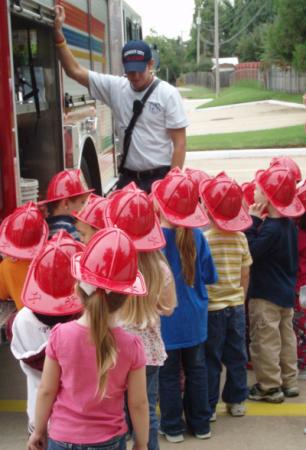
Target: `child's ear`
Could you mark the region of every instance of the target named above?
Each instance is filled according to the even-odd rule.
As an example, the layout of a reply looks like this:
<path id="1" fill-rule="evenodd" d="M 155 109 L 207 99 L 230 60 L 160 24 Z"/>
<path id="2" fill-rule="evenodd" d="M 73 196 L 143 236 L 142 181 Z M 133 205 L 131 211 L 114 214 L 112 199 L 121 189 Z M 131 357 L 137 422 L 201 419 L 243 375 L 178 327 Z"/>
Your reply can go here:
<path id="1" fill-rule="evenodd" d="M 68 214 L 70 212 L 71 202 L 68 200 L 70 199 L 64 199 L 60 202 L 62 202 L 62 205 L 65 211 L 67 211 Z"/>

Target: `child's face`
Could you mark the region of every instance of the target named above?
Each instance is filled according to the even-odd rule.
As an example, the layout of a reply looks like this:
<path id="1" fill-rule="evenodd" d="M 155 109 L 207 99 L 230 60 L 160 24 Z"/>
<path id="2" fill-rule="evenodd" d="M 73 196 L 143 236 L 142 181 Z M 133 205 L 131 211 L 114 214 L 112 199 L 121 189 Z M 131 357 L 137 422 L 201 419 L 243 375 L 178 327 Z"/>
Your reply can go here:
<path id="1" fill-rule="evenodd" d="M 266 197 L 257 183 L 256 184 L 256 185 L 254 193 L 254 199 L 255 203 L 265 204 L 269 203 L 268 202 Z"/>
<path id="2" fill-rule="evenodd" d="M 88 224 L 79 220 L 76 223 L 76 228 L 80 235 L 80 239 L 83 244 L 87 245 L 87 244 L 91 238 L 98 230 L 94 228 Z"/>
<path id="3" fill-rule="evenodd" d="M 84 205 L 89 194 L 84 194 L 76 197 L 72 197 L 68 199 L 67 200 L 66 206 L 67 208 L 67 212 L 69 215 L 73 212 L 75 211 L 78 212 Z"/>

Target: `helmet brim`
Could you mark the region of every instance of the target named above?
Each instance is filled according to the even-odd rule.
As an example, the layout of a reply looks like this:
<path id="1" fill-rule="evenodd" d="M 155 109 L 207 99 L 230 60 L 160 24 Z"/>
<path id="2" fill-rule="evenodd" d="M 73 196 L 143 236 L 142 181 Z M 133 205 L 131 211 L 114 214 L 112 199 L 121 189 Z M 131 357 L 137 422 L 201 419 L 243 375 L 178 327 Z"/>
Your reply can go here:
<path id="1" fill-rule="evenodd" d="M 88 271 L 81 267 L 80 261 L 83 253 L 77 253 L 72 257 L 71 262 L 71 269 L 73 277 L 78 281 L 82 281 L 97 287 L 103 289 L 124 294 L 131 295 L 143 296 L 147 294 L 147 290 L 145 282 L 143 277 L 141 273 L 137 270 L 137 275 L 133 283 L 121 282 L 110 280 L 106 278 L 100 277 L 93 273 Z"/>
<path id="2" fill-rule="evenodd" d="M 103 229 L 106 225 L 103 223 L 98 224 L 97 221 L 95 222 L 88 217 L 83 217 L 87 214 L 84 214 L 83 208 L 85 209 L 85 205 L 80 211 L 72 211 L 71 215 L 77 220 L 89 225 L 97 230 Z M 101 197 L 101 202 L 105 203 L 105 208 L 107 204 L 109 199 Z M 90 215 L 90 212 L 87 212 L 88 216 Z M 88 206 L 89 205 L 86 205 L 86 210 Z M 104 219 L 100 222 L 104 222 Z"/>
<path id="3" fill-rule="evenodd" d="M 252 219 L 245 208 L 242 205 L 241 208 L 239 212 L 235 218 L 229 220 L 221 219 L 220 217 L 216 217 L 214 213 L 215 212 L 210 211 L 210 213 L 215 223 L 221 230 L 230 232 L 243 231 L 249 228 L 252 224 Z"/>
<path id="4" fill-rule="evenodd" d="M 22 292 L 21 297 L 23 304 L 36 313 L 52 316 L 64 316 L 76 314 L 82 311 L 83 306 L 79 298 L 73 290 L 70 295 L 56 298 L 42 290 L 35 279 L 34 273 L 35 273 L 36 262 L 34 260 L 29 269 Z"/>
<path id="5" fill-rule="evenodd" d="M 271 201 L 271 203 L 274 207 L 282 216 L 287 217 L 293 217 L 291 218 L 299 217 L 304 214 L 305 210 L 303 205 L 301 201 L 299 199 L 297 195 L 296 194 L 291 204 L 285 207 L 278 206 L 275 202 Z"/>
<path id="6" fill-rule="evenodd" d="M 44 245 L 48 238 L 49 232 L 49 228 L 46 222 L 43 221 L 42 226 L 42 233 L 40 241 L 36 244 L 30 247 L 22 248 L 16 247 L 11 241 L 7 239 L 6 234 L 6 230 L 8 226 L 9 222 L 9 216 L 3 220 L 1 225 L 0 232 L 0 253 L 19 259 L 31 260 L 37 255 Z"/>
<path id="7" fill-rule="evenodd" d="M 72 198 L 75 197 L 83 195 L 88 194 L 95 191 L 95 189 L 89 189 L 84 191 L 70 195 L 65 195 L 54 198 L 44 200 L 37 202 L 38 207 L 39 206 L 42 206 L 49 203 L 63 200 L 64 199 Z"/>

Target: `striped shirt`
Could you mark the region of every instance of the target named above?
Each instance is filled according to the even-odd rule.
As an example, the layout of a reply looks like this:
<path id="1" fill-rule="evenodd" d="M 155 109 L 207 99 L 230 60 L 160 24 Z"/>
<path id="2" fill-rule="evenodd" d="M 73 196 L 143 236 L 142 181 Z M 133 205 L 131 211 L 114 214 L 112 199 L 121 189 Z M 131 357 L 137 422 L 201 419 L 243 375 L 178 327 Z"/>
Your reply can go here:
<path id="1" fill-rule="evenodd" d="M 74 239 L 79 241 L 80 237 L 79 233 L 76 228 L 75 225 L 76 220 L 73 216 L 65 215 L 55 215 L 57 216 L 53 216 L 47 217 L 46 221 L 47 221 L 49 228 L 49 239 L 55 234 L 61 230 L 64 230 L 69 233 L 72 237 Z"/>
<path id="2" fill-rule="evenodd" d="M 218 273 L 218 282 L 213 285 L 207 286 L 209 301 L 209 311 L 221 310 L 229 306 L 237 306 L 244 303 L 244 291 L 241 285 L 241 271 L 242 267 L 246 267 L 252 265 L 252 260 L 249 249 L 247 240 L 243 232 L 224 232 L 214 227 L 212 227 L 204 233 L 210 247 L 212 256 Z"/>

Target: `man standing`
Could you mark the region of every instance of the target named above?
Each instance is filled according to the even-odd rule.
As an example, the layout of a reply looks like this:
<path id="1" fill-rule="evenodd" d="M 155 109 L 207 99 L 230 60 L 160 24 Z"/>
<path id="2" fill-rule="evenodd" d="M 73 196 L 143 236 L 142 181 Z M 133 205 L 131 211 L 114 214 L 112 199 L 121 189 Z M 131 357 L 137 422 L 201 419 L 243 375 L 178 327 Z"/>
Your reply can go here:
<path id="1" fill-rule="evenodd" d="M 148 98 L 142 111 L 135 124 L 126 158 L 122 168 L 117 188 L 122 188 L 132 180 L 141 188 L 150 193 L 151 184 L 156 180 L 164 177 L 170 169 L 177 166 L 181 168 L 184 163 L 186 148 L 186 128 L 188 124 L 181 98 L 176 88 L 162 80 L 155 88 Z M 140 40 L 130 41 L 122 48 L 122 60 L 126 76 L 122 77 L 98 73 L 89 70 L 79 64 L 68 47 L 62 31 L 62 26 L 65 20 L 65 12 L 63 6 L 55 6 L 55 41 L 61 63 L 67 75 L 88 88 L 92 97 L 102 101 L 111 108 L 114 116 L 116 129 L 122 151 L 125 132 L 132 118 L 135 101 L 140 101 L 146 93 L 156 78 L 152 73 L 154 62 L 149 44 Z"/>

